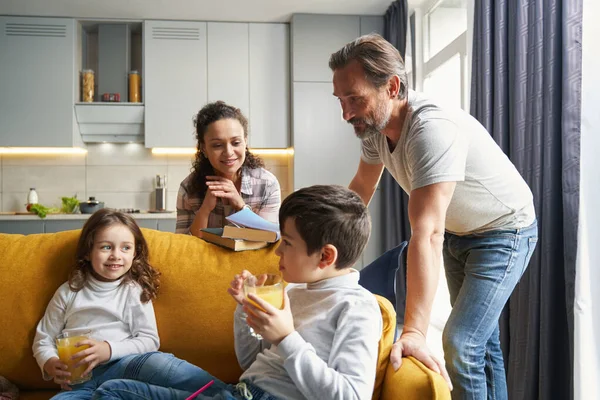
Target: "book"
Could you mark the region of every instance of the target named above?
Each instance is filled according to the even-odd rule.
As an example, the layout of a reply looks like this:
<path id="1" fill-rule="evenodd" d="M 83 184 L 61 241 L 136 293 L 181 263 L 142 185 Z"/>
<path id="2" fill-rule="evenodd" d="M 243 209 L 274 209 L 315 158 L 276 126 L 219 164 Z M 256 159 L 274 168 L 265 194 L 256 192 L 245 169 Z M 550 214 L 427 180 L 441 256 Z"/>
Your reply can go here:
<path id="1" fill-rule="evenodd" d="M 256 229 L 240 227 L 229 225 L 223 227 L 222 237 L 226 238 L 247 240 L 250 241 L 264 241 L 269 243 L 273 243 L 278 240 L 277 233 L 270 231 Z"/>
<path id="2" fill-rule="evenodd" d="M 234 225 L 224 226 L 222 236 L 227 238 L 248 240 L 255 241 L 265 241 L 271 243 L 276 242 L 280 237 L 280 229 L 278 224 L 266 220 L 246 207 L 241 210 L 227 217 L 226 220 Z"/>
<path id="3" fill-rule="evenodd" d="M 223 228 L 206 228 L 201 230 L 202 234 L 202 239 L 206 241 L 235 251 L 254 250 L 260 249 L 269 245 L 266 241 L 251 241 L 240 239 L 234 239 L 223 237 Z"/>

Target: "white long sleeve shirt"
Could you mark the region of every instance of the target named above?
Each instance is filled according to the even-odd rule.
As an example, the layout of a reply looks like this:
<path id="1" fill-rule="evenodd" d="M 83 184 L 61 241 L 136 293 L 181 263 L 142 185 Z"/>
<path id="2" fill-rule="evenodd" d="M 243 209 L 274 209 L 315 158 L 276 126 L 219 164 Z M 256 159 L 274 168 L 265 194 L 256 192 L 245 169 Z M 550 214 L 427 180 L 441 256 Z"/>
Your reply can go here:
<path id="1" fill-rule="evenodd" d="M 158 334 L 155 315 L 152 302 L 142 303 L 140 297 L 142 290 L 138 284 L 133 282 L 123 283 L 119 280 L 114 282 L 100 282 L 89 275 L 85 286 L 78 292 L 71 291 L 67 282 L 58 288 L 49 304 L 43 317 L 38 324 L 33 346 L 33 353 L 45 379 L 50 379 L 42 368 L 51 357 L 58 357 L 55 339 L 62 332 L 81 329 L 90 329 L 92 338 L 108 342 L 111 348 L 111 361 L 132 354 L 140 354 L 158 350 L 160 344 Z"/>
<path id="2" fill-rule="evenodd" d="M 371 399 L 375 380 L 378 346 L 382 331 L 382 318 L 376 297 L 358 284 L 359 276 L 357 271 L 353 270 L 348 274 L 306 285 L 298 285 L 288 291 L 294 321 L 295 331 L 280 342 L 278 346 L 256 339 L 249 335 L 249 328 L 241 316 L 242 311 L 239 305 L 234 319 L 235 348 L 239 363 L 245 370 L 240 379 L 249 381 L 278 398 L 294 400 L 315 399 L 363 400 Z"/>

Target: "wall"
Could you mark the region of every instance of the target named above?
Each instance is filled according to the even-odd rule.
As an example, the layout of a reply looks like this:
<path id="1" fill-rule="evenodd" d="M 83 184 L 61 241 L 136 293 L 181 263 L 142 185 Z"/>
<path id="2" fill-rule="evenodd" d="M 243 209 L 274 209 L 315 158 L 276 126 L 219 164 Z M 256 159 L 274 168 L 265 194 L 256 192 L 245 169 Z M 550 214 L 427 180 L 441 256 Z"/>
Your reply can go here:
<path id="1" fill-rule="evenodd" d="M 62 196 L 72 196 L 76 193 L 79 199 L 85 200 L 90 196 L 95 196 L 97 200 L 104 201 L 107 207 L 116 208 L 131 208 L 145 210 L 153 208 L 152 197 L 155 174 L 167 174 L 168 184 L 168 193 L 167 206 L 169 210 L 175 210 L 177 191 L 181 182 L 190 172 L 192 156 L 154 155 L 140 144 L 106 144 L 88 145 L 87 155 L 0 155 L 0 211 L 25 211 L 25 202 L 30 187 L 35 187 L 39 197 L 39 202 L 44 205 L 60 205 Z M 290 156 L 278 155 L 262 156 L 266 164 L 266 168 L 276 175 L 282 188 L 282 196 L 287 196 L 292 188 L 289 165 L 292 161 Z"/>

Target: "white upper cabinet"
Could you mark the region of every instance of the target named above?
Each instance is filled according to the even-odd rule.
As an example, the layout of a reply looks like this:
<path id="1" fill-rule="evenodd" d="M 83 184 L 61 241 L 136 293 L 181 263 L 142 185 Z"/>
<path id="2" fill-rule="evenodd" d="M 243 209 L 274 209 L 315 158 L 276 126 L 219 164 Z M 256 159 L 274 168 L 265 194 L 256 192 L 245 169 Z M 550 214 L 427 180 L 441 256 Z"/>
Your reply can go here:
<path id="1" fill-rule="evenodd" d="M 75 22 L 71 19 L 48 18 L 12 17 L 2 16 L 0 23 L 0 146 L 53 147 L 68 147 L 81 142 L 80 138 L 74 136 L 74 105 L 78 72 L 75 68 Z"/>
<path id="2" fill-rule="evenodd" d="M 239 108 L 245 116 L 249 118 L 250 105 L 249 84 L 249 23 L 218 23 L 208 22 L 208 102 L 221 100 L 232 106 Z"/>
<path id="3" fill-rule="evenodd" d="M 207 24 L 202 22 L 160 21 L 144 21 L 144 92 L 143 97 L 145 105 L 145 147 L 191 147 L 196 145 L 193 121 L 194 117 L 207 100 Z"/>
<path id="4" fill-rule="evenodd" d="M 360 34 L 363 35 L 374 33 L 376 33 L 383 36 L 384 24 L 384 20 L 383 16 L 361 16 L 360 19 Z"/>
<path id="5" fill-rule="evenodd" d="M 292 19 L 292 44 L 293 56 L 292 60 L 293 82 L 332 82 L 332 73 L 328 65 L 329 59 L 332 53 L 338 50 L 346 44 L 360 36 L 360 16 L 347 16 L 300 14 L 295 14 Z"/>
<path id="6" fill-rule="evenodd" d="M 249 28 L 249 47 L 250 111 L 249 115 L 250 125 L 249 145 L 254 148 L 285 148 L 289 147 L 290 117 L 290 65 L 289 24 L 250 23 Z"/>

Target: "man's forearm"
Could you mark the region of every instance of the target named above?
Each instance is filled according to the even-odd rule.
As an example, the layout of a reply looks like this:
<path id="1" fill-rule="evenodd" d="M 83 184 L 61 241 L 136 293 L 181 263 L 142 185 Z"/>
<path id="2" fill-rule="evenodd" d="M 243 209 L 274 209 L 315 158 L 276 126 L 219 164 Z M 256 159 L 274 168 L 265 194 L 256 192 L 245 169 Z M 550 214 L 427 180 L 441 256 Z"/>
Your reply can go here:
<path id="1" fill-rule="evenodd" d="M 364 204 L 368 206 L 371 199 L 377 187 L 366 187 L 357 182 L 353 179 L 349 185 L 349 189 L 355 192 L 360 196 L 364 203 Z"/>
<path id="2" fill-rule="evenodd" d="M 417 331 L 426 336 L 429 323 L 432 305 L 437 288 L 439 277 L 443 235 L 412 235 L 408 248 L 407 287 L 407 293 L 404 326 L 403 332 L 413 332 Z"/>

